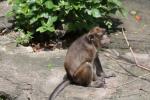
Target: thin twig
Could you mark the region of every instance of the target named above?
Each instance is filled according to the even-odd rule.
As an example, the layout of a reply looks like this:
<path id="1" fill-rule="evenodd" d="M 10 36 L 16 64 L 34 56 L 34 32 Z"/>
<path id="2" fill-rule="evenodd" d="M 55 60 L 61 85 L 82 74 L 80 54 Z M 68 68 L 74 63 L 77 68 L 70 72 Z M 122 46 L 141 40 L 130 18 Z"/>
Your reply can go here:
<path id="1" fill-rule="evenodd" d="M 131 81 L 129 81 L 116 87 L 115 88 L 118 88 L 126 85 L 130 83 L 134 82 L 140 78 L 140 79 L 145 77 L 147 76 L 150 75 L 150 73 L 149 73 L 136 77 L 137 78 Z M 109 57 L 111 59 L 117 62 L 117 63 L 125 63 L 125 64 L 130 64 L 130 63 L 127 63 L 122 61 L 116 60 L 114 57 L 110 56 L 109 55 L 105 54 L 106 57 Z M 136 65 L 136 64 L 131 64 L 131 65 Z M 114 87 L 113 88 L 114 88 Z"/>
<path id="2" fill-rule="evenodd" d="M 135 63 L 138 64 L 137 60 L 132 49 L 132 48 L 129 43 L 125 33 L 122 27 L 122 33 L 128 46 L 134 58 Z"/>
<path id="3" fill-rule="evenodd" d="M 118 88 L 124 86 L 130 83 L 132 83 L 139 79 L 143 78 L 149 75 L 150 75 L 150 73 L 149 73 L 139 76 L 135 79 L 127 82 L 123 84 L 120 84 L 122 85 L 115 87 Z"/>
<path id="4" fill-rule="evenodd" d="M 141 79 L 149 75 L 150 75 L 150 73 L 149 73 L 136 77 L 136 79 L 129 81 L 116 87 L 110 87 L 109 89 L 115 88 L 119 88 L 129 84 L 130 83 L 132 83 L 138 80 L 139 79 Z M 104 55 L 107 57 L 108 57 L 113 60 L 117 62 L 118 63 L 124 63 L 129 64 L 131 63 L 127 63 L 122 61 L 117 60 L 113 57 L 106 54 Z M 130 64 L 133 65 L 137 65 L 135 64 Z M 142 68 L 143 68 L 143 67 L 142 66 Z"/>
<path id="5" fill-rule="evenodd" d="M 137 67 L 141 68 L 150 72 L 150 69 L 144 66 L 138 64 L 137 60 L 134 53 L 132 48 L 129 43 L 125 33 L 122 27 L 122 33 L 129 48 L 134 58 L 135 64 Z M 143 75 L 136 77 L 138 78 L 131 81 L 129 81 L 119 86 L 118 86 L 114 88 L 118 88 L 126 85 L 130 83 L 134 82 L 140 78 L 140 79 L 144 77 L 145 76 L 146 76 L 150 75 L 150 73 L 148 73 Z M 108 57 L 109 57 L 117 62 L 120 62 L 118 61 L 112 57 L 105 55 Z"/>
<path id="6" fill-rule="evenodd" d="M 150 73 L 149 73 L 136 77 L 136 79 L 126 82 L 118 86 L 114 87 L 108 87 L 108 89 L 117 88 L 119 88 L 125 86 L 138 80 L 139 79 L 141 79 L 149 75 L 150 75 Z"/>
<path id="7" fill-rule="evenodd" d="M 118 60 L 114 57 L 106 54 L 104 54 L 105 56 L 117 62 L 118 63 L 122 63 L 132 65 L 137 65 L 135 64 L 129 63 L 124 61 Z"/>
<path id="8" fill-rule="evenodd" d="M 141 68 L 150 72 L 150 69 L 144 66 L 138 64 L 137 60 L 134 53 L 132 48 L 129 43 L 125 33 L 122 27 L 122 33 L 124 37 L 129 48 L 133 56 L 135 63 L 137 67 Z"/>

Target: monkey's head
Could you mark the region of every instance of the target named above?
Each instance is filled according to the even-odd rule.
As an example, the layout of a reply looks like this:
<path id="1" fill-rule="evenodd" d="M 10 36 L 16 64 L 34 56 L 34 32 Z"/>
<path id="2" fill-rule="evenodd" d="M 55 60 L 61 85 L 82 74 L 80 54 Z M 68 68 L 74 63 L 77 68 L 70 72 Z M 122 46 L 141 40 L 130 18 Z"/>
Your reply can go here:
<path id="1" fill-rule="evenodd" d="M 87 35 L 89 41 L 94 44 L 96 48 L 104 47 L 108 45 L 110 42 L 110 38 L 107 36 L 106 31 L 104 28 L 101 28 L 97 26 L 97 27 L 92 28 Z"/>

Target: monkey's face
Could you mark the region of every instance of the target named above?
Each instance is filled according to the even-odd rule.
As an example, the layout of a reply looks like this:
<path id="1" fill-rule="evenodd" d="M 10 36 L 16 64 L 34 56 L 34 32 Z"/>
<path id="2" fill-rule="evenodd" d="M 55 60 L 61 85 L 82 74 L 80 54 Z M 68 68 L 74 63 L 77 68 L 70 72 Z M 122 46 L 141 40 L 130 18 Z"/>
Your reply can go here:
<path id="1" fill-rule="evenodd" d="M 91 30 L 90 31 L 88 35 L 90 37 L 90 41 L 94 43 L 94 45 L 98 48 L 102 47 L 106 47 L 110 42 L 110 38 L 106 35 L 106 30 L 103 28 L 97 27 L 95 27 Z"/>
<path id="2" fill-rule="evenodd" d="M 110 45 L 110 38 L 107 36 L 109 35 L 103 34 L 100 40 L 101 46 L 103 47 L 107 47 L 108 45 L 109 43 Z"/>

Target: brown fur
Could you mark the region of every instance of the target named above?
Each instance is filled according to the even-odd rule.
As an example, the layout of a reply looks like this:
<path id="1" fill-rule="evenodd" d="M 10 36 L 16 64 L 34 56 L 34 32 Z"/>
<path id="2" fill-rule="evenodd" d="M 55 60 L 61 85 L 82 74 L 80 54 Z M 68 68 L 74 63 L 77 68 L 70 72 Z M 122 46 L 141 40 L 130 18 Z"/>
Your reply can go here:
<path id="1" fill-rule="evenodd" d="M 71 83 L 83 86 L 99 87 L 103 86 L 104 82 L 103 78 L 99 77 L 102 75 L 104 75 L 103 72 L 104 74 L 100 61 L 98 57 L 97 50 L 97 49 L 110 42 L 110 40 L 105 33 L 105 29 L 99 27 L 95 27 L 89 31 L 89 33 L 82 36 L 75 41 L 73 43 L 69 48 L 65 58 L 64 66 L 66 71 L 67 77 L 67 81 L 68 79 Z M 55 91 L 59 91 L 56 89 L 52 94 L 50 98 L 50 100 L 53 100 L 51 99 L 55 97 L 53 95 L 54 93 L 56 97 L 56 95 Z M 63 90 L 61 89 L 65 88 L 60 86 L 60 87 L 63 88 L 58 90 Z M 69 84 L 70 84 L 69 82 L 66 86 Z"/>

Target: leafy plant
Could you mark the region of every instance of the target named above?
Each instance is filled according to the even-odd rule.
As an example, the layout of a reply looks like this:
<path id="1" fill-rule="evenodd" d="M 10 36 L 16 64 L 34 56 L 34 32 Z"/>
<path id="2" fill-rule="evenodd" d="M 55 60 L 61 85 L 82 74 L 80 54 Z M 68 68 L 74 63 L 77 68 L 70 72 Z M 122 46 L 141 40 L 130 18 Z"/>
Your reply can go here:
<path id="1" fill-rule="evenodd" d="M 108 18 L 113 14 L 117 14 L 118 12 L 123 14 L 124 12 L 122 5 L 120 0 L 8 0 L 11 5 L 12 3 L 12 9 L 11 13 L 15 18 L 15 23 L 16 29 L 22 29 L 25 34 L 32 33 L 34 33 L 30 35 L 32 36 L 37 33 L 49 33 L 50 38 L 57 36 L 55 33 L 56 30 L 74 31 L 79 30 L 87 30 L 92 27 L 96 25 L 104 25 L 108 27 L 109 28 L 111 28 L 112 24 L 111 20 Z M 30 38 L 25 38 L 28 39 L 32 39 Z M 26 41 L 27 42 L 31 40 Z"/>
<path id="2" fill-rule="evenodd" d="M 54 66 L 50 63 L 48 65 L 49 70 L 50 69 Z"/>
<path id="3" fill-rule="evenodd" d="M 0 96 L 0 100 L 4 100 L 1 98 Z"/>
<path id="4" fill-rule="evenodd" d="M 25 44 L 28 44 L 33 37 L 32 38 L 32 33 L 31 32 L 27 32 L 26 34 L 23 33 L 19 35 L 16 39 L 17 44 L 23 44 L 21 45 Z"/>

